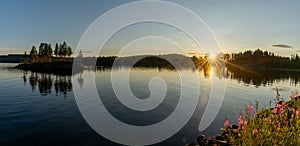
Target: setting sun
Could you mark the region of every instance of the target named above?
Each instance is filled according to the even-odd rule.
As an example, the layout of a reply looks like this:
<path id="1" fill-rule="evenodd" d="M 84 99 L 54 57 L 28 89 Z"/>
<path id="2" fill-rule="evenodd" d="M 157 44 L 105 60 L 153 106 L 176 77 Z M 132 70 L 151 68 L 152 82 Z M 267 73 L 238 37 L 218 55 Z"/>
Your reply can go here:
<path id="1" fill-rule="evenodd" d="M 211 59 L 215 59 L 216 57 L 215 53 L 210 53 L 209 58 Z"/>

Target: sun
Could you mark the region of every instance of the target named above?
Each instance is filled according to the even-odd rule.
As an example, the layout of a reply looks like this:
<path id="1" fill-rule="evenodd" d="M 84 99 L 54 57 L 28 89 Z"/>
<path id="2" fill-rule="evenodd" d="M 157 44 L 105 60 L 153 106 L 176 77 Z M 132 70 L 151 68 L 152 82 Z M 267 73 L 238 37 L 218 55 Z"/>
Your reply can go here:
<path id="1" fill-rule="evenodd" d="M 215 53 L 210 53 L 209 56 L 210 59 L 214 60 L 216 57 Z"/>

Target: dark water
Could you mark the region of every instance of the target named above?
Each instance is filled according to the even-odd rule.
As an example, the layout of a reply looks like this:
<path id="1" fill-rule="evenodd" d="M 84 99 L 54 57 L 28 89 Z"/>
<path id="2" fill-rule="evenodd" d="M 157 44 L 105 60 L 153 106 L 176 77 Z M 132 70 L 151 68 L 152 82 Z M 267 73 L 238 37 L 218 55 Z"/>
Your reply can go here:
<path id="1" fill-rule="evenodd" d="M 124 68 L 111 70 L 112 69 L 98 69 L 96 72 L 92 71 L 88 71 L 72 76 L 60 76 L 56 75 L 26 72 L 9 68 L 17 64 L 0 64 L 0 145 L 119 145 L 104 138 L 96 133 L 86 122 L 83 118 L 77 106 L 73 93 L 73 87 L 84 87 L 89 79 L 94 73 L 98 92 L 106 108 L 113 116 L 126 123 L 134 125 L 147 125 L 156 123 L 168 117 L 173 111 L 177 104 L 180 93 L 180 82 L 178 74 L 174 71 L 165 69 L 153 69 L 139 68 L 131 70 L 130 77 L 130 84 L 132 92 L 139 98 L 147 98 L 151 93 L 148 88 L 149 81 L 154 77 L 160 77 L 164 80 L 168 87 L 166 98 L 162 104 L 156 109 L 146 113 L 139 113 L 131 110 L 120 104 L 113 92 L 110 81 L 110 72 L 116 72 L 120 74 L 128 69 Z M 240 111 L 244 110 L 245 105 L 256 100 L 260 101 L 260 107 L 264 105 L 268 105 L 269 101 L 273 101 L 276 94 L 275 87 L 278 87 L 281 95 L 284 99 L 288 100 L 291 90 L 299 89 L 298 82 L 300 78 L 298 72 L 268 71 L 257 72 L 255 73 L 249 71 L 243 72 L 231 70 L 227 70 L 221 75 L 213 68 L 208 68 L 204 69 L 200 69 L 196 72 L 192 70 L 186 70 L 187 73 L 198 73 L 200 80 L 200 95 L 197 108 L 193 116 L 185 126 L 175 135 L 163 142 L 156 145 L 183 145 L 189 142 L 193 142 L 199 133 L 205 133 L 211 136 L 221 133 L 219 130 L 223 125 L 225 115 L 233 123 L 237 123 L 237 118 Z M 225 97 L 221 109 L 213 123 L 204 131 L 198 131 L 198 126 L 207 103 L 211 87 L 211 76 L 216 76 L 226 79 L 226 86 Z M 190 83 L 190 87 L 195 86 Z"/>

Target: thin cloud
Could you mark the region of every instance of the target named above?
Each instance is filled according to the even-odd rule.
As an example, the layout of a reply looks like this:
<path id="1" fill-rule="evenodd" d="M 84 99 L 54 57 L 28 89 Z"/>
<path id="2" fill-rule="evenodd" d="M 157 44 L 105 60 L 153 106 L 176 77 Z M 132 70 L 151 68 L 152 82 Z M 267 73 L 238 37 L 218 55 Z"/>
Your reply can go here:
<path id="1" fill-rule="evenodd" d="M 0 48 L 0 51 L 22 51 L 26 49 L 14 48 Z"/>
<path id="2" fill-rule="evenodd" d="M 28 54 L 30 50 L 23 49 L 19 48 L 0 48 L 0 55 L 13 54 L 23 54 L 26 50 Z"/>
<path id="3" fill-rule="evenodd" d="M 191 55 L 196 55 L 198 53 L 191 52 L 187 54 Z"/>
<path id="4" fill-rule="evenodd" d="M 270 46 L 273 46 L 271 47 L 282 48 L 292 48 L 292 46 L 283 44 L 274 44 Z"/>

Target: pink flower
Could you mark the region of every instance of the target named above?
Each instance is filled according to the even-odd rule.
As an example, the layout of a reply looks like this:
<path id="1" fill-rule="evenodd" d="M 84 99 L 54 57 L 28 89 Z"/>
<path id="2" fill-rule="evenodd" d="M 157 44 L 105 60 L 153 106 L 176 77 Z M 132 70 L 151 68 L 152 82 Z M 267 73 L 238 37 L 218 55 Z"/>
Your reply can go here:
<path id="1" fill-rule="evenodd" d="M 247 107 L 249 111 L 253 111 L 254 110 L 253 106 L 249 104 L 248 106 L 247 104 Z"/>
<path id="2" fill-rule="evenodd" d="M 243 117 L 241 113 L 238 120 L 240 126 L 241 125 L 243 124 Z"/>
<path id="3" fill-rule="evenodd" d="M 229 123 L 229 120 L 226 119 L 224 123 L 224 127 L 228 127 Z"/>
<path id="4" fill-rule="evenodd" d="M 281 114 L 285 111 L 284 110 L 283 108 L 279 108 L 278 113 Z"/>
<path id="5" fill-rule="evenodd" d="M 245 119 L 244 121 L 244 125 L 247 125 L 248 123 Z"/>
<path id="6" fill-rule="evenodd" d="M 253 130 L 252 133 L 253 135 L 259 132 L 258 131 L 257 129 Z"/>
<path id="7" fill-rule="evenodd" d="M 286 106 L 286 102 L 284 101 L 282 101 L 282 106 L 285 107 Z"/>
<path id="8" fill-rule="evenodd" d="M 241 137 L 241 135 L 242 134 L 238 133 L 238 137 Z"/>
<path id="9" fill-rule="evenodd" d="M 273 110 L 274 113 L 277 113 L 277 109 L 276 106 Z"/>
<path id="10" fill-rule="evenodd" d="M 296 110 L 295 114 L 297 115 L 295 116 L 299 116 L 300 114 L 300 110 Z"/>

